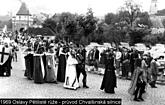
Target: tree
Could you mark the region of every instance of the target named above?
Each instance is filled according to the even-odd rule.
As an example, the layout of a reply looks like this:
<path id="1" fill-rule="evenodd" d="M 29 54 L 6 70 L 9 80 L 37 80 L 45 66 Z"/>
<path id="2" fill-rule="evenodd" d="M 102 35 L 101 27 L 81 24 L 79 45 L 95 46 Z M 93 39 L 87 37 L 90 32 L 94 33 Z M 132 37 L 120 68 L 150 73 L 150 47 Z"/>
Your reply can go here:
<path id="1" fill-rule="evenodd" d="M 145 27 L 151 28 L 152 25 L 149 14 L 147 13 L 149 12 L 142 12 L 138 14 L 140 15 L 139 16 L 136 22 L 136 25 L 139 26 L 139 25 Z"/>
<path id="2" fill-rule="evenodd" d="M 91 8 L 89 8 L 86 14 L 86 16 L 82 15 L 77 16 L 76 20 L 77 22 L 77 36 L 80 38 L 77 38 L 81 41 L 79 42 L 82 42 L 82 40 L 86 40 L 86 44 L 87 42 L 88 44 L 92 41 L 95 41 L 94 36 L 97 26 L 97 22 L 98 20 L 95 16 L 94 18 L 93 12 Z"/>
<path id="3" fill-rule="evenodd" d="M 152 25 L 150 18 L 147 12 L 139 12 L 139 15 L 138 16 L 134 22 L 134 28 L 132 28 L 129 32 L 130 40 L 130 44 L 133 45 L 136 43 L 147 42 L 152 42 L 154 38 L 153 36 L 151 39 L 151 41 L 149 37 L 151 35 L 151 31 L 150 28 Z"/>
<path id="4" fill-rule="evenodd" d="M 151 35 L 151 30 L 146 28 L 136 27 L 138 28 L 136 28 L 132 30 L 131 29 L 129 33 L 130 37 L 130 45 L 133 45 L 137 43 L 142 43 L 148 40 L 144 39 L 148 37 L 147 36 Z"/>
<path id="5" fill-rule="evenodd" d="M 150 34 L 152 35 L 147 35 L 142 39 L 146 42 L 144 43 L 150 43 L 148 44 L 155 45 L 157 43 L 161 43 L 162 42 L 162 38 L 165 39 L 161 34 Z"/>
<path id="6" fill-rule="evenodd" d="M 114 43 L 115 43 L 117 47 L 120 43 L 120 42 L 125 41 L 126 37 L 125 39 L 126 31 L 125 33 L 123 28 L 121 31 L 121 27 L 120 29 L 117 23 L 116 25 L 109 25 L 105 31 L 104 29 L 104 38 L 105 42 Z"/>
<path id="7" fill-rule="evenodd" d="M 128 11 L 124 11 L 122 10 L 118 12 L 117 17 L 117 21 L 115 22 L 120 23 L 125 23 L 127 26 L 128 27 L 130 23 L 129 14 L 129 12 Z"/>
<path id="8" fill-rule="evenodd" d="M 61 33 L 62 37 L 68 41 L 71 41 L 76 39 L 74 38 L 77 31 L 77 23 L 76 18 L 77 20 L 77 15 L 69 13 L 70 12 L 64 12 L 60 14 L 58 19 L 56 17 L 56 20 L 58 20 L 59 26 L 58 29 L 61 29 Z"/>
<path id="9" fill-rule="evenodd" d="M 121 10 L 120 10 L 118 14 L 119 14 L 119 23 L 118 21 L 119 26 L 118 29 L 120 29 L 121 34 L 122 32 L 126 35 L 126 40 L 128 39 L 130 44 L 133 45 L 136 43 L 143 42 L 143 39 L 145 36 L 150 34 L 150 30 L 149 30 L 151 26 L 151 21 L 147 12 L 141 12 L 141 8 L 140 8 L 141 6 L 133 1 L 134 0 L 127 0 L 125 3 L 124 8 L 123 6 Z M 127 36 L 128 34 L 129 36 L 128 38 Z"/>
<path id="10" fill-rule="evenodd" d="M 71 39 L 75 40 L 74 39 L 74 35 L 76 34 L 77 28 L 76 30 L 77 26 L 77 23 L 76 18 L 77 18 L 75 14 L 72 14 L 68 12 L 64 12 L 60 14 L 55 14 L 51 17 L 46 19 L 43 24 L 42 24 L 44 28 L 48 27 L 49 28 L 55 33 L 56 33 L 56 36 L 61 39 L 64 39 L 68 41 Z"/>
<path id="11" fill-rule="evenodd" d="M 132 28 L 133 24 L 133 23 L 137 18 L 138 17 L 140 12 L 141 12 L 140 9 L 140 5 L 139 5 L 132 0 L 127 0 L 125 3 L 125 10 L 128 14 L 129 16 L 129 20 L 131 28 Z"/>
<path id="12" fill-rule="evenodd" d="M 134 23 L 138 16 L 140 11 L 140 6 L 135 3 L 131 0 L 127 0 L 124 5 L 124 7 L 121 7 L 121 8 L 117 14 L 108 13 L 105 17 L 105 22 L 110 25 L 112 26 L 106 31 L 108 32 L 105 32 L 106 39 L 108 36 L 108 41 L 118 44 L 121 42 L 119 41 L 128 41 L 130 39 L 128 35 L 129 31 L 133 28 L 135 23 Z"/>
<path id="13" fill-rule="evenodd" d="M 89 40 L 85 42 L 89 42 L 92 41 L 94 37 L 91 36 L 94 36 L 96 29 L 98 19 L 95 16 L 94 18 L 93 12 L 91 8 L 89 8 L 85 16 L 84 15 L 80 15 L 74 14 L 68 12 L 64 12 L 60 14 L 55 14 L 51 17 L 45 20 L 43 24 L 42 23 L 43 27 L 47 27 L 51 29 L 51 30 L 57 34 L 58 34 L 58 38 L 59 37 L 66 40 L 71 41 L 80 41 L 83 37 L 83 41 L 86 37 L 86 40 Z"/>
<path id="14" fill-rule="evenodd" d="M 66 31 L 69 38 L 70 39 L 75 40 L 75 36 L 77 33 L 77 22 L 73 20 L 71 21 L 69 21 L 66 26 Z"/>
<path id="15" fill-rule="evenodd" d="M 103 31 L 105 31 L 104 33 L 105 41 L 112 43 L 115 43 L 117 46 L 120 42 L 121 41 L 126 41 L 127 37 L 126 39 L 126 35 L 128 31 L 130 26 L 128 25 L 130 24 L 129 15 L 127 11 L 119 11 L 117 14 L 109 13 L 106 15 L 105 16 L 105 23 L 109 24 L 108 25 L 108 28 Z"/>
<path id="16" fill-rule="evenodd" d="M 117 15 L 113 13 L 109 13 L 105 15 L 104 20 L 105 18 L 105 23 L 109 25 L 112 24 L 116 23 L 116 21 Z"/>
<path id="17" fill-rule="evenodd" d="M 85 18 L 84 16 L 82 16 L 78 19 L 80 19 L 79 22 L 80 28 L 81 26 L 84 30 L 84 34 L 86 37 L 93 33 L 95 31 L 97 22 L 97 19 L 94 17 L 93 12 L 91 8 L 89 8 L 87 13 L 86 14 Z"/>
<path id="18" fill-rule="evenodd" d="M 105 40 L 103 35 L 104 31 L 104 22 L 100 22 L 102 23 L 98 23 L 95 31 L 93 35 L 92 36 L 92 40 L 90 41 L 95 42 L 96 42 L 100 44 L 102 44 L 104 41 Z"/>
<path id="19" fill-rule="evenodd" d="M 57 23 L 50 18 L 49 18 L 45 20 L 43 24 L 42 23 L 43 28 L 49 28 L 55 33 L 57 33 L 56 29 L 57 27 Z"/>
<path id="20" fill-rule="evenodd" d="M 160 43 L 165 44 L 165 31 L 164 33 L 154 34 L 146 35 L 143 39 L 144 41 L 153 45 L 157 44 L 155 43 Z"/>

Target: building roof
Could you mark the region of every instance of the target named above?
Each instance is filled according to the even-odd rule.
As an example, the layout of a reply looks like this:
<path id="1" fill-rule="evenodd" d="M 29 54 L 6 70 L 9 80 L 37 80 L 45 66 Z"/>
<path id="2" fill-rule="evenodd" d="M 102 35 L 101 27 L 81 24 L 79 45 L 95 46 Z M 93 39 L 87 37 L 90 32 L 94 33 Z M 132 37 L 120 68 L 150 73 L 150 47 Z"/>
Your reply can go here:
<path id="1" fill-rule="evenodd" d="M 23 2 L 19 10 L 16 15 L 26 15 L 30 16 L 31 15 L 29 11 L 29 10 L 24 2 Z"/>

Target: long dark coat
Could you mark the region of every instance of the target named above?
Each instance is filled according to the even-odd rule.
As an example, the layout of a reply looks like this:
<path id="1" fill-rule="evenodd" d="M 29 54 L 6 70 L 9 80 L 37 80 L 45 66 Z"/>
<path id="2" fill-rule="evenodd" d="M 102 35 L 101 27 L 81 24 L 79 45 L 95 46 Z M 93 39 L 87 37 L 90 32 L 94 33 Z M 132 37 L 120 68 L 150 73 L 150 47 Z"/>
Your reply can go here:
<path id="1" fill-rule="evenodd" d="M 114 90 L 115 87 L 117 87 L 116 75 L 115 74 L 114 59 L 113 57 L 105 57 L 108 59 L 105 59 L 105 71 L 103 79 L 102 84 L 100 89 L 103 90 L 103 88 L 105 92 L 108 93 L 115 93 Z"/>

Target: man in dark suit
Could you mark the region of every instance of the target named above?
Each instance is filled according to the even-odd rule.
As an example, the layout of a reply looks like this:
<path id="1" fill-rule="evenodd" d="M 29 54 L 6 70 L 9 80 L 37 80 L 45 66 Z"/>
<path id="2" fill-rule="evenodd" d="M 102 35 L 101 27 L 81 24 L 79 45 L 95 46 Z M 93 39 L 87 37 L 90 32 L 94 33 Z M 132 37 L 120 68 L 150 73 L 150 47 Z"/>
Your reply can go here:
<path id="1" fill-rule="evenodd" d="M 86 55 L 86 51 L 84 46 L 81 46 L 81 49 L 80 46 L 79 47 L 78 45 L 79 49 L 77 52 L 77 59 L 79 63 L 76 65 L 77 74 L 78 82 L 79 80 L 80 75 L 82 72 L 83 76 L 83 81 L 82 79 L 83 84 L 83 88 L 89 88 L 86 83 L 87 82 L 86 77 L 87 79 L 87 74 L 85 70 L 85 65 Z"/>
<path id="2" fill-rule="evenodd" d="M 99 51 L 97 47 L 97 45 L 94 49 L 94 59 L 95 61 L 94 66 L 96 71 L 98 71 L 99 58 Z"/>
<path id="3" fill-rule="evenodd" d="M 129 67 L 129 54 L 127 49 L 123 49 L 124 51 L 123 50 L 121 59 L 122 67 L 122 77 L 125 77 L 123 78 L 128 79 Z"/>

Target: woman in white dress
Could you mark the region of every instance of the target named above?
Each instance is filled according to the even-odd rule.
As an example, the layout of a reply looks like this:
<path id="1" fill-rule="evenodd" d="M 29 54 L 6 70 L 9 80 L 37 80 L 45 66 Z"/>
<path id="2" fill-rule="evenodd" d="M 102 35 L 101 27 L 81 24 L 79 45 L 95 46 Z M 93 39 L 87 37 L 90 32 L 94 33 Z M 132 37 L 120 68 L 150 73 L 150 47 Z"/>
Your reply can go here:
<path id="1" fill-rule="evenodd" d="M 66 71 L 65 80 L 64 84 L 64 88 L 73 89 L 75 90 L 76 89 L 80 86 L 79 85 L 77 78 L 76 68 L 76 64 L 78 64 L 78 62 L 75 57 L 74 54 L 75 56 L 75 51 L 72 49 L 71 48 L 69 55 L 68 53 L 69 56 L 67 60 Z"/>

